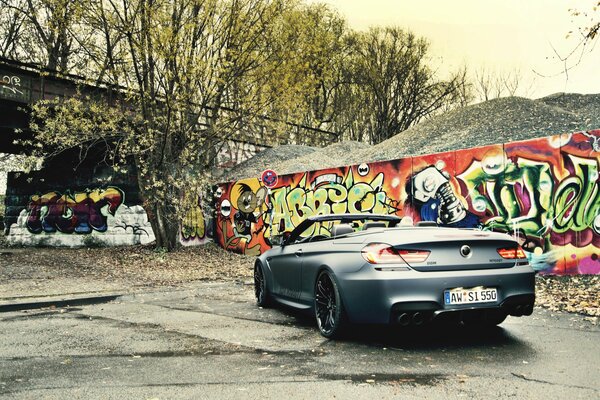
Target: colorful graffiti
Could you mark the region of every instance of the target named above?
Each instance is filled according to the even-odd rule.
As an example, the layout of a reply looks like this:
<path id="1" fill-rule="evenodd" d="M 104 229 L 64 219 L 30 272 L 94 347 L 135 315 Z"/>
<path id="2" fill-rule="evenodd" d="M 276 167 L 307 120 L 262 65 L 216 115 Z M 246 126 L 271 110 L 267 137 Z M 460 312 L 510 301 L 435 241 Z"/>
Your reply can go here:
<path id="1" fill-rule="evenodd" d="M 202 197 L 195 193 L 187 193 L 182 203 L 190 206 L 185 212 L 181 222 L 180 237 L 180 243 L 184 246 L 190 246 L 203 244 L 209 241 L 210 234 L 209 230 L 210 226 L 202 206 Z"/>
<path id="2" fill-rule="evenodd" d="M 57 192 L 51 192 L 41 195 L 32 195 L 28 208 L 27 228 L 32 233 L 37 234 L 43 231 L 49 233 L 58 231 L 62 233 L 71 233 L 88 234 L 93 230 L 100 232 L 105 232 L 107 228 L 107 216 L 102 213 L 102 209 L 107 206 L 106 211 L 114 216 L 117 209 L 122 203 L 124 198 L 123 192 L 115 187 L 109 187 L 105 189 L 97 189 L 81 192 L 61 194 Z"/>
<path id="3" fill-rule="evenodd" d="M 256 178 L 221 184 L 217 192 L 215 240 L 226 249 L 248 254 L 259 254 L 270 247 L 269 237 L 292 229 L 308 216 L 333 213 L 379 213 L 409 216 L 415 221 L 434 221 L 442 226 L 476 228 L 510 233 L 521 242 L 534 268 L 547 273 L 569 274 L 578 273 L 600 274 L 600 156 L 599 152 L 600 130 L 596 130 L 430 155 L 280 176 L 276 188 L 266 189 Z"/>
<path id="4" fill-rule="evenodd" d="M 217 168 L 230 168 L 253 157 L 257 153 L 268 148 L 264 146 L 240 141 L 228 140 L 218 144 L 217 149 L 217 155 L 215 163 Z"/>
<path id="5" fill-rule="evenodd" d="M 65 246 L 70 247 L 100 245 L 104 246 L 146 244 L 154 240 L 154 235 L 146 213 L 141 205 L 124 205 L 125 195 L 123 190 L 113 185 L 103 188 L 89 189 L 77 192 L 69 191 L 62 193 L 55 191 L 32 195 L 17 217 L 16 222 L 8 226 L 7 240 L 14 245 L 32 245 Z"/>
<path id="6" fill-rule="evenodd" d="M 364 213 L 393 214 L 398 212 L 399 201 L 395 200 L 402 189 L 397 178 L 386 184 L 384 172 L 365 164 L 358 166 L 348 167 L 283 176 L 279 178 L 277 187 L 269 190 L 256 179 L 241 180 L 228 186 L 225 191 L 221 190 L 220 201 L 217 205 L 217 223 L 216 240 L 225 248 L 247 254 L 259 254 L 270 247 L 269 238 L 286 231 L 290 231 L 308 216 L 335 213 Z M 328 234 L 325 230 L 330 228 L 326 225 L 319 227 L 324 230 L 321 234 Z M 308 235 L 314 232 L 304 232 Z"/>

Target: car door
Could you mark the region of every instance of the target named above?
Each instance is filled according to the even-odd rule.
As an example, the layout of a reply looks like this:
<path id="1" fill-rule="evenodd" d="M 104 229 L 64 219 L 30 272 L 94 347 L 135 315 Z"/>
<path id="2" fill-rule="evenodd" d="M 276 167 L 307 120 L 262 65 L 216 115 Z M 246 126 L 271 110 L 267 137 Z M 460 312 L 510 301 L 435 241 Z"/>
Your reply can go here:
<path id="1" fill-rule="evenodd" d="M 302 259 L 302 242 L 295 244 L 290 244 L 280 247 L 274 249 L 275 253 L 267 259 L 273 276 L 273 292 L 277 295 L 293 299 L 297 299 L 300 295 Z"/>

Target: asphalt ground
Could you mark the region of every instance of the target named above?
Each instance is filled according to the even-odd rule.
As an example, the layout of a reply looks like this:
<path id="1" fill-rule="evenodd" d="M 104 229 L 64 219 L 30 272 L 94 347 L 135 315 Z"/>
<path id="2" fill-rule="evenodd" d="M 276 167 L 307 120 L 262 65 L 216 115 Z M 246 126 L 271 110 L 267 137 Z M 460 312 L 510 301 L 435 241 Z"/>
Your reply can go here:
<path id="1" fill-rule="evenodd" d="M 263 399 L 364 398 L 545 398 L 600 398 L 600 328 L 583 316 L 537 308 L 531 317 L 510 317 L 499 327 L 483 330 L 446 326 L 431 326 L 416 330 L 401 330 L 375 326 L 353 326 L 344 340 L 327 340 L 320 336 L 311 317 L 284 308 L 262 309 L 254 306 L 252 286 L 238 283 L 197 282 L 182 288 L 167 288 L 124 295 L 106 303 L 0 312 L 0 397 L 10 399 L 218 399 L 259 398 Z"/>

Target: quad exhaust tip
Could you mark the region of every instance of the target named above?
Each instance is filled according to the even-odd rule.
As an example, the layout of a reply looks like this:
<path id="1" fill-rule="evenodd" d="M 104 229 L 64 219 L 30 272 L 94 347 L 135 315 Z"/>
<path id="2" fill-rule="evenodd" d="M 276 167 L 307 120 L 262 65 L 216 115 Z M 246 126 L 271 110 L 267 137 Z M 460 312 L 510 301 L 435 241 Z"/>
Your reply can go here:
<path id="1" fill-rule="evenodd" d="M 410 325 L 421 326 L 425 321 L 425 317 L 424 313 L 420 312 L 416 312 L 412 313 L 403 313 L 398 316 L 396 320 L 399 325 L 405 327 Z"/>
<path id="2" fill-rule="evenodd" d="M 423 314 L 419 312 L 417 312 L 413 314 L 412 319 L 413 324 L 418 326 L 423 324 L 425 319 Z"/>
<path id="3" fill-rule="evenodd" d="M 402 326 L 408 326 L 411 322 L 411 318 L 409 314 L 407 313 L 403 313 L 399 315 L 397 319 L 398 324 Z"/>

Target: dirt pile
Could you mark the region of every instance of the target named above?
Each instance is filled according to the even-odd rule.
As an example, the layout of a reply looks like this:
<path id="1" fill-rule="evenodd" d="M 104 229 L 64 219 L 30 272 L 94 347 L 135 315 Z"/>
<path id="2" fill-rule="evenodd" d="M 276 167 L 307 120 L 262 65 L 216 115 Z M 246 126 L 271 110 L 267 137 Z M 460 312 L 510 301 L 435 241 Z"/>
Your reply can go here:
<path id="1" fill-rule="evenodd" d="M 279 161 L 274 164 L 274 169 L 280 174 L 286 174 L 301 171 L 308 171 L 358 163 L 360 162 L 360 158 L 355 157 L 361 152 L 370 148 L 369 144 L 353 141 L 346 141 L 332 144 L 326 147 L 310 153 L 292 159 Z"/>

